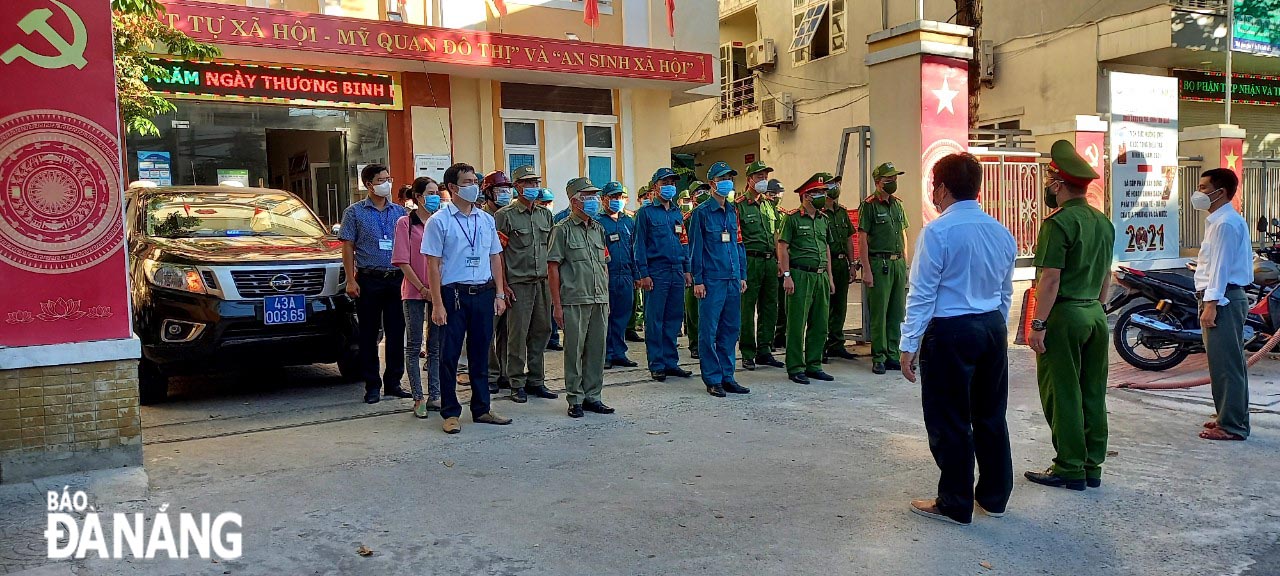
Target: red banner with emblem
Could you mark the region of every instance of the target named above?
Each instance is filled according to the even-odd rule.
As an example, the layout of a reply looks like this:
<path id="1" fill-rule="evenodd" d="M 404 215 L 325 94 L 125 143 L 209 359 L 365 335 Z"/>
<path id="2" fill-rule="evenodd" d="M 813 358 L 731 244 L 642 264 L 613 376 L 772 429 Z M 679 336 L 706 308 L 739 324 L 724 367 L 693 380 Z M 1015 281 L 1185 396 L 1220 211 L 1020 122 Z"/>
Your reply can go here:
<path id="1" fill-rule="evenodd" d="M 921 180 L 923 223 L 927 223 L 940 216 L 932 203 L 932 168 L 941 159 L 950 154 L 968 151 L 968 81 L 967 62 L 960 59 L 927 55 L 921 61 L 922 98 L 921 121 Z"/>
<path id="2" fill-rule="evenodd" d="M 8 87 L 0 103 L 0 346 L 24 346 L 128 338 L 131 332 L 124 243 L 122 177 L 110 7 L 106 0 L 7 0 L 0 14 L 0 85 Z"/>

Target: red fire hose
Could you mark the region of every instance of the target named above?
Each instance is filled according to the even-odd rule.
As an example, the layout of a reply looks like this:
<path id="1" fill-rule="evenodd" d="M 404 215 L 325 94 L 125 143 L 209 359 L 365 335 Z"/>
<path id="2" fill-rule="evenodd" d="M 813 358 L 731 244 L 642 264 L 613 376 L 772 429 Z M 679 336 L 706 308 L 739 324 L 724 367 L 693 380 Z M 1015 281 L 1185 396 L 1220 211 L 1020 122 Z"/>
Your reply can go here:
<path id="1" fill-rule="evenodd" d="M 1186 389 L 1210 383 L 1210 379 L 1207 375 L 1190 380 L 1153 383 L 1122 383 L 1119 388 L 1127 388 L 1149 390 Z M 1278 331 L 1269 338 L 1261 349 L 1251 355 L 1247 361 L 1247 366 L 1251 367 L 1280 343 L 1280 331 Z"/>

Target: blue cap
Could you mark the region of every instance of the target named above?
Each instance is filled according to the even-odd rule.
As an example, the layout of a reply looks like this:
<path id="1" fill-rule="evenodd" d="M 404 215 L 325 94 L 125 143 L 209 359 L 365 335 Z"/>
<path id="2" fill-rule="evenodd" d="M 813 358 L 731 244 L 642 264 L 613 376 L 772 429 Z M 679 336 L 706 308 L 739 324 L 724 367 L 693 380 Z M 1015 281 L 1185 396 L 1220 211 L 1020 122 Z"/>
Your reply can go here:
<path id="1" fill-rule="evenodd" d="M 602 190 L 601 195 L 607 197 L 621 195 L 626 193 L 626 189 L 620 182 L 612 181 L 604 185 L 601 190 Z"/>
<path id="2" fill-rule="evenodd" d="M 708 179 L 713 179 L 728 175 L 729 176 L 737 176 L 737 172 L 730 168 L 728 164 L 724 162 L 716 162 L 708 169 Z"/>
<path id="3" fill-rule="evenodd" d="M 655 183 L 666 178 L 678 177 L 676 173 L 671 167 L 663 167 L 656 170 L 651 180 L 651 183 Z"/>

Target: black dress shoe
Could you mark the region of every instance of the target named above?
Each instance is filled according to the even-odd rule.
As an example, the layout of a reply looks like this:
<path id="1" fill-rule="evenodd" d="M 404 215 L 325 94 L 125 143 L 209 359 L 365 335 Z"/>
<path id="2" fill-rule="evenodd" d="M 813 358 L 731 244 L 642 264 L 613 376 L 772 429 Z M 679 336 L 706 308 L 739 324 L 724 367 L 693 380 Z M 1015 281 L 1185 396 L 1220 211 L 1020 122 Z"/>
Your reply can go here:
<path id="1" fill-rule="evenodd" d="M 692 376 L 692 372 L 679 368 L 675 368 L 673 369 L 669 369 L 664 371 L 665 374 L 669 376 L 675 376 L 683 378 L 688 378 Z"/>
<path id="2" fill-rule="evenodd" d="M 656 381 L 660 382 L 664 382 L 668 376 L 663 372 L 651 371 L 651 378 Z"/>
<path id="3" fill-rule="evenodd" d="M 778 368 L 784 368 L 785 364 L 770 355 L 765 355 L 755 358 L 755 364 Z"/>
<path id="4" fill-rule="evenodd" d="M 808 378 L 823 381 L 833 381 L 836 379 L 834 377 L 822 370 L 818 370 L 816 371 L 806 371 L 805 374 Z"/>
<path id="5" fill-rule="evenodd" d="M 1100 488 L 1102 484 L 1101 478 L 1086 478 L 1086 484 L 1088 488 Z"/>
<path id="6" fill-rule="evenodd" d="M 874 374 L 881 375 L 885 374 L 886 372 L 885 364 L 880 362 L 875 362 L 873 366 L 872 370 Z"/>
<path id="7" fill-rule="evenodd" d="M 550 341 L 547 346 L 547 350 L 558 351 L 563 351 L 563 346 L 558 342 L 554 341 Z"/>
<path id="8" fill-rule="evenodd" d="M 753 371 L 757 368 L 755 361 L 749 358 L 743 358 L 742 360 L 743 368 L 748 371 Z"/>
<path id="9" fill-rule="evenodd" d="M 488 385 L 489 390 L 491 395 L 499 393 L 500 389 L 500 385 L 495 382 L 490 382 Z"/>
<path id="10" fill-rule="evenodd" d="M 603 367 L 605 370 L 609 370 L 613 368 L 614 366 L 613 362 L 610 360 L 606 360 Z"/>
<path id="11" fill-rule="evenodd" d="M 630 368 L 637 367 L 639 364 L 626 358 L 612 360 L 612 364 L 617 367 L 625 367 Z"/>
<path id="12" fill-rule="evenodd" d="M 695 359 L 700 359 L 700 355 L 698 349 L 694 348 L 689 350 L 692 358 Z"/>
<path id="13" fill-rule="evenodd" d="M 524 392 L 528 395 L 532 395 L 544 399 L 554 399 L 558 398 L 558 394 L 549 390 L 544 386 L 538 386 L 536 387 L 526 387 Z"/>
<path id="14" fill-rule="evenodd" d="M 1064 488 L 1075 491 L 1085 491 L 1087 482 L 1083 479 L 1077 479 L 1073 480 L 1060 477 L 1053 473 L 1052 467 L 1043 472 L 1039 472 L 1029 471 L 1024 473 L 1024 477 L 1031 482 L 1046 486 Z"/>
<path id="15" fill-rule="evenodd" d="M 645 341 L 645 339 L 639 335 L 637 331 L 633 330 L 628 330 L 625 336 L 625 340 L 629 342 L 641 343 Z"/>
<path id="16" fill-rule="evenodd" d="M 364 402 L 368 404 L 376 404 L 381 400 L 381 396 L 376 388 L 372 390 L 367 390 L 364 398 Z"/>
<path id="17" fill-rule="evenodd" d="M 796 383 L 808 385 L 810 382 L 809 378 L 803 373 L 796 373 L 788 375 L 790 380 Z"/>
<path id="18" fill-rule="evenodd" d="M 722 387 L 726 392 L 736 394 L 749 394 L 750 392 L 749 388 L 744 387 L 734 382 L 724 382 Z"/>
<path id="19" fill-rule="evenodd" d="M 583 403 L 582 408 L 584 410 L 599 414 L 614 414 L 615 409 L 606 405 L 603 402 L 588 400 Z"/>
<path id="20" fill-rule="evenodd" d="M 707 389 L 708 394 L 715 397 L 722 398 L 726 397 L 727 395 L 724 389 L 720 386 L 708 386 Z"/>
<path id="21" fill-rule="evenodd" d="M 899 361 L 891 360 L 885 360 L 884 365 L 887 370 L 901 371 L 901 365 Z"/>
<path id="22" fill-rule="evenodd" d="M 527 394 L 525 389 L 521 388 L 512 390 L 510 397 L 514 402 L 519 403 L 526 403 L 528 400 Z"/>
<path id="23" fill-rule="evenodd" d="M 584 411 L 582 405 L 570 405 L 567 412 L 568 416 L 572 418 L 580 418 L 584 417 Z"/>
<path id="24" fill-rule="evenodd" d="M 398 398 L 412 398 L 412 394 L 400 387 L 392 388 L 384 390 L 383 395 Z"/>
<path id="25" fill-rule="evenodd" d="M 830 362 L 830 357 L 826 354 L 824 353 L 821 358 L 821 363 L 824 364 L 829 364 Z"/>
<path id="26" fill-rule="evenodd" d="M 509 389 L 511 388 L 509 380 L 505 377 L 497 378 L 497 385 L 499 389 Z"/>
<path id="27" fill-rule="evenodd" d="M 785 349 L 786 344 L 785 341 L 785 337 L 775 337 L 772 347 L 775 349 Z"/>
<path id="28" fill-rule="evenodd" d="M 842 346 L 841 347 L 835 348 L 829 351 L 828 354 L 830 357 L 849 360 L 856 359 L 857 355 L 848 351 L 847 349 Z"/>

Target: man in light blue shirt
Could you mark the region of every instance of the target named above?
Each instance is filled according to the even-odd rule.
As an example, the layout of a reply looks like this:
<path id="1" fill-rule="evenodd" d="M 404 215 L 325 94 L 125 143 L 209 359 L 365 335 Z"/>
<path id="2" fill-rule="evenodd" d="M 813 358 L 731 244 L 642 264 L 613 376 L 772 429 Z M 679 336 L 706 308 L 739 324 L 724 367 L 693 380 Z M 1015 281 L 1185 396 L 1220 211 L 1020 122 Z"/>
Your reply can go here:
<path id="1" fill-rule="evenodd" d="M 442 206 L 427 222 L 420 251 L 427 256 L 433 323 L 443 328 L 441 367 L 441 414 L 444 419 L 443 430 L 451 435 L 460 432 L 461 407 L 456 394 L 458 362 L 466 340 L 472 394 L 470 405 L 473 422 L 500 425 L 511 424 L 510 420 L 491 411 L 488 378 L 489 347 L 494 335 L 494 319 L 506 311 L 506 286 L 500 245 L 494 218 L 481 209 L 479 181 L 473 167 L 458 162 L 446 170 L 442 182 L 451 194 L 451 203 Z"/>
<path id="2" fill-rule="evenodd" d="M 981 164 L 970 154 L 951 154 L 933 167 L 931 200 L 942 215 L 924 228 L 919 237 L 911 270 L 905 321 L 902 325 L 901 360 L 903 376 L 915 383 L 915 359 L 919 354 L 923 413 L 931 451 L 941 472 L 936 499 L 912 501 L 913 513 L 957 524 L 970 524 L 975 502 L 991 516 L 1003 515 L 1013 486 L 1012 467 L 1005 414 L 1008 394 L 1007 321 L 1011 300 L 1016 245 L 1013 236 L 1002 224 L 982 211 L 977 199 L 983 176 Z M 974 490 L 975 458 L 981 475 Z"/>

